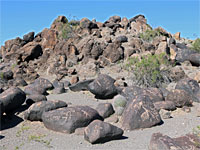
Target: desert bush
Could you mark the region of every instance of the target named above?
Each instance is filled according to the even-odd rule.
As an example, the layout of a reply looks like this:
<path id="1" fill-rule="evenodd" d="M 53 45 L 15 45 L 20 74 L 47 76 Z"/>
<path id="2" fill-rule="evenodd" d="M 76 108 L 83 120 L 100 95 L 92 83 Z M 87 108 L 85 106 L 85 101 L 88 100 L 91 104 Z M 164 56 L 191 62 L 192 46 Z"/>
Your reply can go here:
<path id="1" fill-rule="evenodd" d="M 192 49 L 198 52 L 200 52 L 200 38 L 198 38 L 193 42 L 192 47 Z"/>
<path id="2" fill-rule="evenodd" d="M 60 30 L 60 38 L 65 39 L 67 39 L 72 38 L 76 36 L 76 32 L 80 24 L 78 20 L 73 19 L 69 21 L 65 21 L 67 22 L 65 23 L 61 26 L 59 30 Z"/>
<path id="3" fill-rule="evenodd" d="M 169 66 L 171 65 L 166 56 L 164 53 L 160 53 L 162 54 L 152 55 L 148 55 L 141 57 L 143 58 L 135 57 L 129 58 L 125 64 L 125 69 L 129 70 L 129 71 L 133 72 L 133 79 L 135 84 L 139 86 L 146 87 L 162 87 L 163 85 L 163 83 L 169 83 L 171 80 L 169 72 Z"/>
<path id="4" fill-rule="evenodd" d="M 159 31 L 160 30 L 146 30 L 146 31 L 139 34 L 139 37 L 143 40 L 149 42 L 153 41 L 154 38 L 161 35 Z"/>

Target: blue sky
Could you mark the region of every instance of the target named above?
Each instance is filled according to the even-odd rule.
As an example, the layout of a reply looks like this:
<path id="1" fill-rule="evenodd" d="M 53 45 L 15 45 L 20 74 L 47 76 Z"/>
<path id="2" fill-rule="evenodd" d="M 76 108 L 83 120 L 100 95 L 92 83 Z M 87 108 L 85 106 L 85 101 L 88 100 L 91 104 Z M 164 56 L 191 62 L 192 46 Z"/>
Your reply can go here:
<path id="1" fill-rule="evenodd" d="M 66 1 L 62 0 L 58 1 L 54 0 L 26 0 L 22 1 L 0 0 L 0 45 L 3 45 L 6 40 L 15 38 L 16 37 L 22 37 L 26 33 L 33 31 L 37 33 L 41 31 L 45 28 L 48 28 L 55 18 L 60 15 L 65 15 L 66 17 L 75 16 L 79 19 L 86 17 L 90 19 L 94 18 L 98 21 L 102 22 L 106 20 L 113 15 L 118 15 L 122 17 L 126 16 L 126 17 L 130 18 L 136 15 L 141 14 L 145 15 L 149 24 L 154 28 L 160 26 L 164 28 L 168 31 L 172 33 L 181 32 L 182 37 L 194 39 L 200 36 L 200 0 L 76 0 Z"/>

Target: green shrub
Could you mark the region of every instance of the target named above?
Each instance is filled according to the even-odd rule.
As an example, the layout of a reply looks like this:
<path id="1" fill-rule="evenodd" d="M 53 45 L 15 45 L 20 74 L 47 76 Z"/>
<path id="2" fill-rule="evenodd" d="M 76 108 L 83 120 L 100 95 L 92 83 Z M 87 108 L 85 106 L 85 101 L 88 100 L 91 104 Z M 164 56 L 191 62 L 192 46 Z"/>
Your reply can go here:
<path id="1" fill-rule="evenodd" d="M 192 47 L 192 49 L 198 52 L 200 52 L 200 38 L 198 38 L 193 42 Z"/>
<path id="2" fill-rule="evenodd" d="M 148 55 L 144 56 L 140 59 L 137 57 L 133 57 L 128 59 L 127 63 L 125 64 L 125 68 L 133 72 L 133 75 L 134 79 L 133 79 L 138 86 L 151 87 L 161 87 L 163 82 L 169 82 L 170 78 L 169 73 L 169 69 L 167 69 L 170 64 L 166 57 L 164 53 L 156 55 Z M 166 69 L 161 69 L 161 65 L 167 66 L 164 68 Z"/>
<path id="3" fill-rule="evenodd" d="M 61 26 L 59 30 L 61 31 L 60 36 L 62 39 L 67 39 L 72 38 L 76 36 L 76 30 L 78 29 L 79 25 L 79 21 L 74 19 L 70 20 L 72 21 L 67 21 L 66 23 Z"/>
<path id="4" fill-rule="evenodd" d="M 144 32 L 139 34 L 139 37 L 145 41 L 149 42 L 153 41 L 154 38 L 161 35 L 159 30 L 147 30 Z"/>

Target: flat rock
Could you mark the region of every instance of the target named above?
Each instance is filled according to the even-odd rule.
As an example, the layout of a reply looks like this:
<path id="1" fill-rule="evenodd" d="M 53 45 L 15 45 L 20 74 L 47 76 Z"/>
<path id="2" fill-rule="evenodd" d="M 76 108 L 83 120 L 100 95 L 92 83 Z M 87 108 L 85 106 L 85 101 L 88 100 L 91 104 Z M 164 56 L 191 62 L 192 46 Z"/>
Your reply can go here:
<path id="1" fill-rule="evenodd" d="M 35 103 L 34 104 L 30 106 L 28 110 L 25 112 L 24 117 L 26 120 L 35 121 L 42 121 L 42 116 L 43 112 L 46 112 L 52 110 L 59 109 L 57 108 L 67 107 L 67 104 L 65 102 L 61 101 L 43 101 Z"/>
<path id="2" fill-rule="evenodd" d="M 161 118 L 158 111 L 155 108 L 153 104 L 148 96 L 140 95 L 142 96 L 136 96 L 136 98 L 130 101 L 129 102 L 126 106 L 126 107 L 122 115 L 122 116 L 121 120 L 123 129 L 127 130 L 131 130 L 143 128 L 148 128 L 156 125 L 160 123 L 161 123 Z"/>
<path id="3" fill-rule="evenodd" d="M 61 108 L 43 113 L 42 118 L 44 124 L 46 128 L 56 131 L 66 133 L 73 133 L 77 128 L 86 127 L 91 122 L 96 119 L 103 119 L 98 113 L 97 111 L 88 106 L 74 106 L 76 107 L 71 107 Z"/>
<path id="4" fill-rule="evenodd" d="M 99 143 L 103 143 L 108 141 L 117 139 L 121 138 L 123 134 L 123 130 L 115 126 L 105 122 L 98 120 L 94 120 L 93 122 L 88 125 L 85 129 L 84 134 L 84 139 L 93 144 Z"/>

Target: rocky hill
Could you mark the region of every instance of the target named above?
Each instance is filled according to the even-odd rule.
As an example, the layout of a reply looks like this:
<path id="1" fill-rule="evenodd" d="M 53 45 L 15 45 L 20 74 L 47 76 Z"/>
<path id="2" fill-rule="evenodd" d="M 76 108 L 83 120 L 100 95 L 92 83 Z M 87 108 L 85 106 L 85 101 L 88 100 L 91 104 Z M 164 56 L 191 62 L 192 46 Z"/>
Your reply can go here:
<path id="1" fill-rule="evenodd" d="M 36 35 L 32 32 L 28 33 L 21 38 L 17 38 L 6 41 L 4 46 L 1 46 L 0 52 L 1 56 L 0 71 L 0 99 L 2 126 L 4 131 L 7 127 L 7 116 L 15 114 L 18 109 L 25 105 L 27 109 L 22 115 L 26 120 L 35 121 L 41 121 L 47 129 L 70 134 L 84 127 L 84 131 L 79 130 L 84 136 L 85 140 L 93 144 L 121 138 L 124 131 L 154 127 L 163 123 L 163 119 L 170 118 L 174 110 L 179 109 L 186 111 L 190 110 L 193 105 L 200 102 L 200 43 L 197 38 L 197 41 L 181 38 L 180 31 L 173 35 L 161 27 L 153 29 L 142 14 L 129 19 L 125 17 L 113 16 L 103 23 L 85 18 L 78 20 L 69 20 L 64 16 L 59 16 L 52 23 L 50 28 L 46 28 Z M 198 148 L 196 143 L 200 143 L 197 135 L 191 134 L 177 138 L 173 138 L 157 133 L 152 135 L 149 150 L 158 150 L 163 146 L 170 150 L 170 143 L 176 148 L 186 150 L 189 144 L 193 149 Z M 53 94 L 57 95 L 70 92 L 69 91 L 77 92 L 88 91 L 93 95 L 95 100 L 111 100 L 111 103 L 100 103 L 95 109 L 88 106 L 72 106 L 64 101 L 52 101 L 46 96 Z M 109 120 L 110 115 L 115 116 L 115 121 L 102 121 L 107 118 Z"/>

